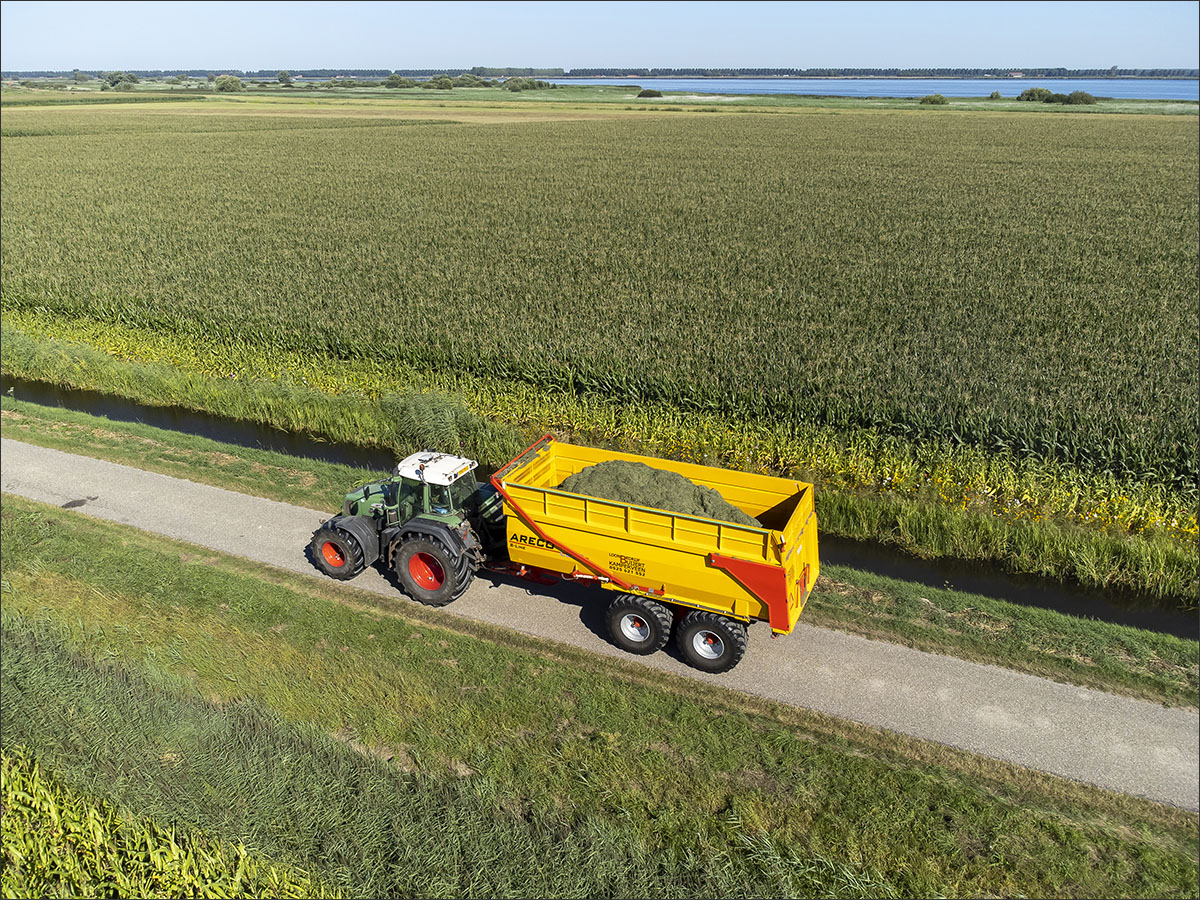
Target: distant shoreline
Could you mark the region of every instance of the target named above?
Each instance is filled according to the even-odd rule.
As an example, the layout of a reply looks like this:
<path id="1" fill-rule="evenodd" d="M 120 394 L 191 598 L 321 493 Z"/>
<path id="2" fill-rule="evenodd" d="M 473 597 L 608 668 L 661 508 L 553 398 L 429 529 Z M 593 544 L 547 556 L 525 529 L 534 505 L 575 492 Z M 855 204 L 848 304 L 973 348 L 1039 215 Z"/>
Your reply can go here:
<path id="1" fill-rule="evenodd" d="M 981 80 L 1004 82 L 1036 80 L 1065 81 L 1071 80 L 1122 81 L 1154 80 L 1167 81 L 1200 81 L 1200 71 L 1193 70 L 1188 74 L 1084 74 L 1072 73 L 1057 75 L 1025 74 L 1020 75 L 996 74 L 942 74 L 934 70 L 926 74 L 849 74 L 827 75 L 791 74 L 657 74 L 650 73 L 628 74 L 571 74 L 569 70 L 563 72 L 528 70 L 472 70 L 453 67 L 448 69 L 395 70 L 394 74 L 417 79 L 431 78 L 439 74 L 455 75 L 469 73 L 488 78 L 528 77 L 587 82 L 600 79 L 724 80 L 796 80 L 819 81 L 858 80 Z M 129 69 L 132 74 L 150 78 L 186 75 L 193 78 L 225 73 L 245 78 L 275 77 L 276 71 L 227 69 L 155 70 Z M 330 69 L 291 69 L 293 77 L 324 79 L 335 77 L 364 78 L 382 78 L 394 73 L 382 70 Z M 99 77 L 99 70 L 0 70 L 0 77 L 7 79 L 68 79 L 77 71 L 92 77 Z"/>
<path id="2" fill-rule="evenodd" d="M 940 76 L 860 75 L 816 76 L 753 75 L 723 75 L 717 76 L 695 75 L 610 75 L 580 76 L 564 75 L 560 76 L 542 76 L 561 81 L 567 80 L 585 82 L 600 79 L 627 79 L 633 81 L 639 79 L 670 80 L 801 80 L 805 81 L 876 80 L 950 81 L 955 80 L 973 81 L 984 80 L 1003 82 L 1016 81 L 1132 81 L 1145 80 L 1200 81 L 1200 76 L 986 76 Z"/>

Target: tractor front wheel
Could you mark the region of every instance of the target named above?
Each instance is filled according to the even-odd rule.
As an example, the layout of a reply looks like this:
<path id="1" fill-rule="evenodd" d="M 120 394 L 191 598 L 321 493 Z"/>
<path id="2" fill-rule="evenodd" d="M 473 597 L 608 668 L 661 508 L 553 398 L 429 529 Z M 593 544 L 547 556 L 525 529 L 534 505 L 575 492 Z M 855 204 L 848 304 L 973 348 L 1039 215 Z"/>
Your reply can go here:
<path id="1" fill-rule="evenodd" d="M 455 600 L 465 592 L 471 581 L 471 570 L 440 541 L 422 537 L 416 537 L 403 541 L 394 548 L 391 561 L 392 570 L 404 591 L 417 601 L 430 606 L 443 606 Z"/>
<path id="2" fill-rule="evenodd" d="M 359 574 L 364 568 L 364 553 L 356 538 L 344 531 L 330 527 L 324 527 L 315 532 L 309 546 L 311 559 L 318 569 L 328 576 L 340 580 L 348 580 Z"/>

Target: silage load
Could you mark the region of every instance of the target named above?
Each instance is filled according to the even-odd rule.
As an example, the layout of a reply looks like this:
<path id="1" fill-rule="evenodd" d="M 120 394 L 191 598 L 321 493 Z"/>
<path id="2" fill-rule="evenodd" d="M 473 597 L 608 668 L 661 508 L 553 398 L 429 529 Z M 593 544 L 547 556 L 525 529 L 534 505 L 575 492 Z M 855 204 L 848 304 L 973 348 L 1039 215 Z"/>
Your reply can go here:
<path id="1" fill-rule="evenodd" d="M 630 503 L 700 517 L 710 518 L 760 528 L 760 523 L 728 502 L 714 489 L 699 485 L 676 473 L 654 468 L 640 462 L 611 460 L 587 467 L 565 479 L 560 486 L 562 490 L 619 502 Z"/>

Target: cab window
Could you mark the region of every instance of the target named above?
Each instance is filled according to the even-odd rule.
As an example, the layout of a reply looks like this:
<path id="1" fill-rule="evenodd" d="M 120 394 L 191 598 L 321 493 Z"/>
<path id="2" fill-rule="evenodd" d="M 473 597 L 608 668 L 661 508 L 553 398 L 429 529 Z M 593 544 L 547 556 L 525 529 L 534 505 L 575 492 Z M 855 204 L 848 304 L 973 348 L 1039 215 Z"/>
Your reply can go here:
<path id="1" fill-rule="evenodd" d="M 430 496 L 430 510 L 435 513 L 440 514 L 446 514 L 450 512 L 453 507 L 449 490 L 446 486 L 438 485 L 429 485 Z"/>
<path id="2" fill-rule="evenodd" d="M 424 512 L 423 493 L 423 484 L 407 479 L 402 479 L 399 488 L 397 508 L 398 518 L 401 522 L 407 521 L 416 515 Z"/>
<path id="3" fill-rule="evenodd" d="M 450 486 L 451 500 L 454 508 L 468 515 L 474 511 L 473 506 L 477 490 L 477 486 L 472 475 L 466 474 Z"/>

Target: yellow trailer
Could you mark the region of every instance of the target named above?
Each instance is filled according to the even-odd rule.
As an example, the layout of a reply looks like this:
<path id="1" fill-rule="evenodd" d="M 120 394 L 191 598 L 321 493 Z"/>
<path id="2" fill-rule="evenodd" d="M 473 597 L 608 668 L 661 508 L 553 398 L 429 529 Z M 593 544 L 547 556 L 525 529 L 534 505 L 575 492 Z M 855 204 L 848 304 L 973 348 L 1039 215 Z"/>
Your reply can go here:
<path id="1" fill-rule="evenodd" d="M 492 484 L 503 498 L 509 560 L 521 570 L 545 570 L 573 580 L 591 581 L 620 594 L 610 605 L 607 620 L 615 644 L 640 655 L 662 649 L 674 630 L 677 647 L 688 663 L 710 672 L 726 671 L 739 661 L 746 648 L 746 623 L 765 620 L 775 635 L 791 633 L 818 576 L 817 528 L 812 485 L 798 481 L 577 446 L 545 437 L 493 475 Z M 725 499 L 762 524 L 753 527 L 572 493 L 558 488 L 565 478 L 589 466 L 609 460 L 633 461 L 680 474 L 693 482 L 717 490 Z"/>

